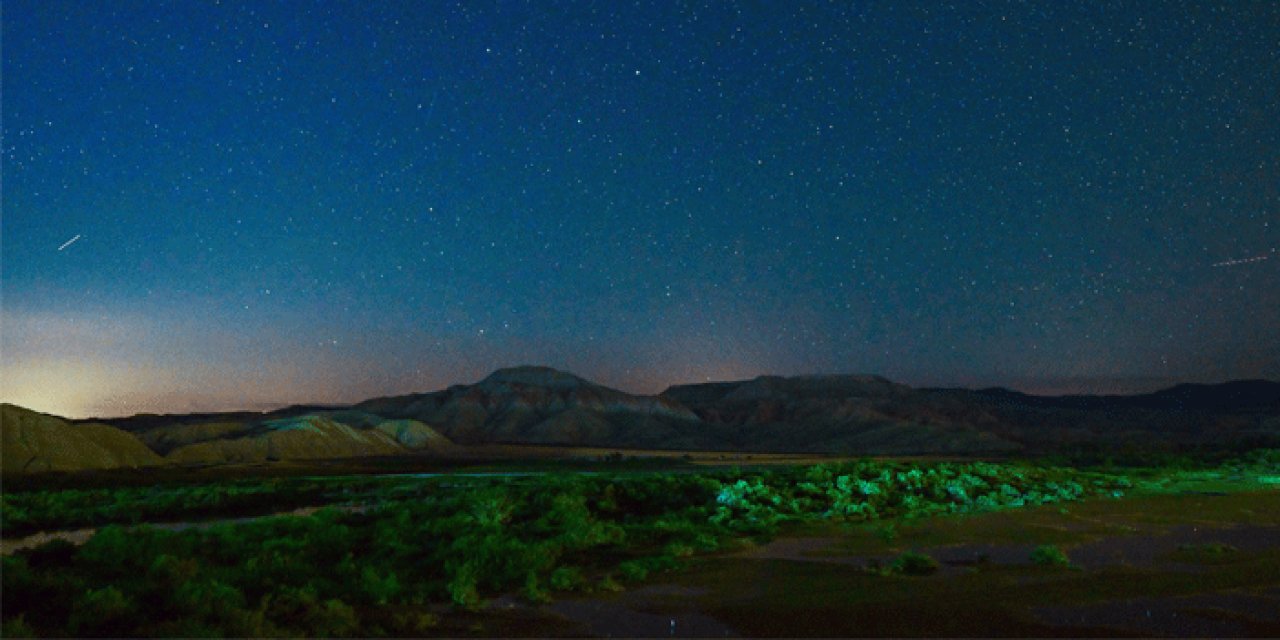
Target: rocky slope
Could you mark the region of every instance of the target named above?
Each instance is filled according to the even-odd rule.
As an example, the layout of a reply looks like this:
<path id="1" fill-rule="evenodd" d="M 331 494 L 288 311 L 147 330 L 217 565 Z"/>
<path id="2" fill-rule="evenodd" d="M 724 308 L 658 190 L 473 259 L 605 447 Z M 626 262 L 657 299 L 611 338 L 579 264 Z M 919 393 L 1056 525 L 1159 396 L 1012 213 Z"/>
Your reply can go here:
<path id="1" fill-rule="evenodd" d="M 87 469 L 108 469 L 124 467 L 140 467 L 166 464 L 164 460 L 131 434 L 107 425 L 91 423 L 73 425 L 60 418 L 35 412 L 9 404 L 0 404 L 0 470 L 5 474 L 22 474 L 49 471 L 69 471 Z"/>

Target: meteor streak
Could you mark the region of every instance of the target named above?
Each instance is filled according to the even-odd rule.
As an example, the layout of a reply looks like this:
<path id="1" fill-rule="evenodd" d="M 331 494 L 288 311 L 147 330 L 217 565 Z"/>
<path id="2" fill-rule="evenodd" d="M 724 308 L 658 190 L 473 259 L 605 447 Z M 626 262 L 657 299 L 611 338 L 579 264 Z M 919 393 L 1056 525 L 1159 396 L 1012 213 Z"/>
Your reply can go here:
<path id="1" fill-rule="evenodd" d="M 66 242 L 58 248 L 58 251 L 61 251 L 82 237 L 79 233 L 76 236 Z"/>
<path id="2" fill-rule="evenodd" d="M 1260 255 L 1247 258 L 1228 260 L 1212 264 L 1211 267 L 1222 267 L 1239 265 L 1244 264 L 1260 262 L 1266 260 L 1271 256 L 1267 254 Z M 1271 253 L 1275 253 L 1275 249 L 1271 249 Z"/>

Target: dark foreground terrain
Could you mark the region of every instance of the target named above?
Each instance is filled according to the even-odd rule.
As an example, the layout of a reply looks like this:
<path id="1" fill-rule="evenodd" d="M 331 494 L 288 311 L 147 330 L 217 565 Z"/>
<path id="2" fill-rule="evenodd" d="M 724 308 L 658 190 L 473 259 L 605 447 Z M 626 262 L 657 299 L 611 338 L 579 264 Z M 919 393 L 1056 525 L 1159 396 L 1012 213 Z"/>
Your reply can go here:
<path id="1" fill-rule="evenodd" d="M 1074 505 L 972 516 L 936 518 L 897 527 L 882 525 L 816 527 L 789 532 L 760 547 L 696 561 L 685 571 L 621 594 L 543 605 L 541 613 L 568 619 L 555 629 L 568 635 L 627 636 L 1231 636 L 1276 637 L 1280 629 L 1280 491 L 1210 495 L 1160 495 L 1118 501 L 1094 498 Z M 933 558 L 939 566 L 914 575 L 892 571 L 894 561 L 909 551 Z M 503 632 L 520 633 L 518 624 L 503 628 Z"/>
<path id="2" fill-rule="evenodd" d="M 872 460 L 738 467 L 704 466 L 679 458 L 651 463 L 607 458 L 566 472 L 549 472 L 544 463 L 377 475 L 297 475 L 237 480 L 102 483 L 94 489 L 42 486 L 31 478 L 4 493 L 3 636 L 235 636 L 860 635 L 1275 635 L 1280 632 L 1280 455 L 1261 449 L 1233 460 L 1183 460 L 1180 466 L 1076 468 L 1042 462 Z"/>

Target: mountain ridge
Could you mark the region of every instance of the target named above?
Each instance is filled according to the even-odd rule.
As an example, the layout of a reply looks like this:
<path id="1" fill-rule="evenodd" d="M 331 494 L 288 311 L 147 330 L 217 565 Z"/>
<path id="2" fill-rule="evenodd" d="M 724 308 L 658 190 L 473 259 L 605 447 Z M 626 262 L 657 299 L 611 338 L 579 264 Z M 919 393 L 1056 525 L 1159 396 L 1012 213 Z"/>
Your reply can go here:
<path id="1" fill-rule="evenodd" d="M 1149 392 L 1104 394 L 1036 394 L 1000 386 L 976 387 L 943 387 L 933 386 L 911 387 L 875 374 L 802 374 L 791 376 L 767 374 L 747 379 L 723 381 L 678 383 L 654 394 L 632 393 L 603 386 L 571 373 L 543 365 L 518 365 L 499 369 L 477 382 L 483 382 L 498 373 L 526 369 L 557 372 L 583 382 L 635 397 L 649 397 L 662 396 L 677 388 L 732 386 L 763 379 L 797 380 L 816 379 L 861 378 L 881 381 L 919 391 L 942 392 L 966 392 L 990 395 L 1007 395 L 1042 402 L 1072 402 L 1089 399 L 1120 400 L 1161 396 L 1182 389 L 1215 389 L 1249 385 L 1273 396 L 1280 394 L 1280 381 L 1258 378 L 1233 379 L 1211 383 L 1176 383 Z M 150 424 L 171 424 L 175 422 L 198 422 L 215 418 L 236 417 L 254 418 L 258 417 L 300 415 L 311 412 L 347 409 L 381 400 L 394 398 L 427 397 L 476 384 L 456 383 L 444 388 L 432 391 L 419 391 L 370 398 L 351 403 L 295 403 L 268 410 L 229 409 L 225 411 L 204 411 L 189 413 L 166 413 L 144 412 L 127 416 L 71 418 L 55 416 L 72 423 L 104 423 L 140 427 Z M 1280 403 L 1280 399 L 1273 399 L 1275 403 Z"/>
<path id="2" fill-rule="evenodd" d="M 1242 446 L 1246 443 L 1280 444 L 1280 383 L 1266 380 L 1239 380 L 1216 384 L 1180 384 L 1146 394 L 1039 396 L 1006 389 L 915 388 L 869 374 L 765 375 L 746 380 L 672 385 L 657 395 L 630 394 L 551 367 L 525 365 L 500 369 L 471 384 L 456 384 L 442 390 L 379 397 L 348 405 L 293 405 L 270 411 L 162 415 L 144 414 L 115 419 L 59 420 L 68 427 L 97 424 L 113 432 L 99 432 L 118 449 L 123 435 L 136 440 L 164 463 L 214 463 L 412 454 L 427 451 L 447 456 L 458 447 L 485 444 L 544 445 L 683 450 L 835 453 L 865 455 L 1046 453 L 1080 446 L 1161 448 Z"/>

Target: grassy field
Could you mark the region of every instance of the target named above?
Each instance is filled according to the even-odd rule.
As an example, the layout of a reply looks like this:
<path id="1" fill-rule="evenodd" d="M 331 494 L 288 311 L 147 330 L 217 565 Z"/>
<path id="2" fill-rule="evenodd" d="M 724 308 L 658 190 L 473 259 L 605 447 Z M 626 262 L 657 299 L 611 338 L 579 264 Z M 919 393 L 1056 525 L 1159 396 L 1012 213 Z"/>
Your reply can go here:
<path id="1" fill-rule="evenodd" d="M 5 534 L 90 526 L 84 545 L 56 540 L 3 558 L 3 635 L 168 635 L 685 635 L 1116 635 L 1172 632 L 1178 635 L 1275 635 L 1274 621 L 1248 613 L 1280 591 L 1280 503 L 1275 452 L 1190 468 L 1078 469 L 1034 463 L 866 460 L 787 465 L 784 460 L 754 461 L 751 467 L 704 466 L 679 458 L 657 465 L 604 452 L 569 473 L 549 473 L 544 460 L 506 467 L 470 467 L 471 474 L 297 476 L 139 486 L 133 482 L 87 489 L 7 487 L 0 506 Z M 177 530 L 139 524 L 233 517 L 325 504 L 312 515 L 252 519 Z M 1160 611 L 1145 628 L 1114 623 L 1130 613 Z"/>

